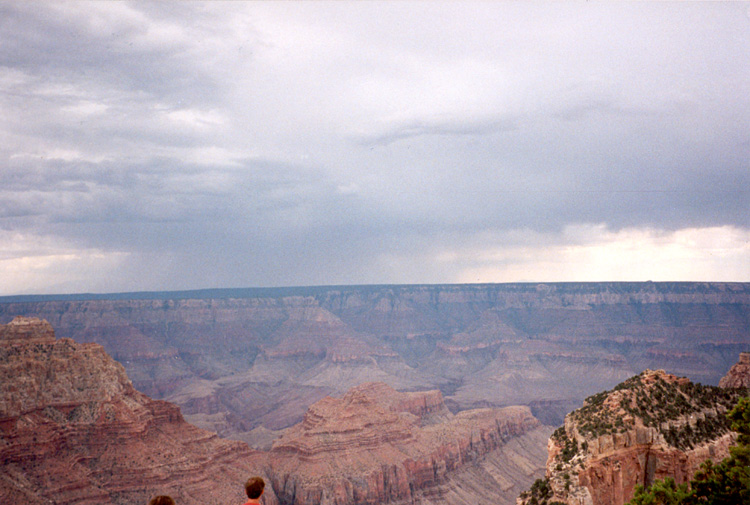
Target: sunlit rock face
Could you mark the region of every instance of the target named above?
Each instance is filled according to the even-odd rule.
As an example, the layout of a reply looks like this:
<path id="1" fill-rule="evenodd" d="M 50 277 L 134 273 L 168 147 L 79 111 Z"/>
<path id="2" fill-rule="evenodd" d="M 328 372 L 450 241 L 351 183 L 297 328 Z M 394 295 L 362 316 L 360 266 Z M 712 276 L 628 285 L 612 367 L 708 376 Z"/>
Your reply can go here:
<path id="1" fill-rule="evenodd" d="M 570 505 L 621 505 L 632 499 L 636 485 L 648 486 L 656 480 L 672 477 L 678 484 L 689 481 L 701 464 L 708 459 L 719 461 L 728 455 L 730 447 L 736 439 L 736 433 L 732 432 L 726 414 L 747 390 L 704 386 L 662 371 L 647 370 L 609 390 L 586 398 L 585 405 L 566 416 L 564 425 L 554 432 L 548 443 L 547 477 L 551 491 L 550 501 L 557 501 Z"/>
<path id="2" fill-rule="evenodd" d="M 122 366 L 110 358 L 99 344 L 79 344 L 67 338 L 56 340 L 51 326 L 44 320 L 17 318 L 7 325 L 0 326 L 0 460 L 2 464 L 0 483 L 0 504 L 127 504 L 146 503 L 154 494 L 171 494 L 180 504 L 242 503 L 244 481 L 248 475 L 260 471 L 257 454 L 242 443 L 222 440 L 214 434 L 186 424 L 177 406 L 150 398 L 134 389 Z M 268 503 L 277 503 L 271 490 Z"/>
<path id="3" fill-rule="evenodd" d="M 732 388 L 738 388 L 742 387 L 746 388 L 750 387 L 750 352 L 744 352 L 740 354 L 738 362 L 730 368 L 727 374 L 719 382 L 719 387 Z"/>
<path id="4" fill-rule="evenodd" d="M 0 298 L 0 322 L 8 322 L 17 314 L 50 320 L 59 336 L 102 344 L 110 355 L 123 364 L 136 387 L 150 396 L 178 403 L 187 419 L 223 435 L 254 443 L 257 435 L 267 447 L 269 434 L 298 423 L 309 406 L 327 395 L 340 395 L 363 382 L 383 382 L 400 391 L 440 389 L 451 412 L 486 406 L 529 405 L 537 418 L 556 425 L 587 396 L 609 388 L 644 369 L 662 369 L 707 384 L 715 384 L 750 344 L 747 316 L 750 311 L 750 283 L 563 283 L 537 284 L 323 287 L 167 293 L 45 300 Z"/>
<path id="5" fill-rule="evenodd" d="M 447 496 L 457 496 L 457 490 L 466 489 L 462 498 L 477 504 L 511 503 L 512 497 L 502 495 L 502 487 L 511 488 L 514 484 L 505 482 L 516 472 L 528 482 L 533 476 L 519 468 L 528 463 L 528 455 L 506 461 L 494 476 L 488 471 L 476 471 L 469 476 L 469 469 L 493 464 L 489 460 L 508 444 L 523 437 L 539 441 L 540 424 L 525 407 L 471 410 L 452 415 L 446 407 L 440 392 L 400 393 L 381 383 L 367 383 L 352 389 L 340 398 L 326 397 L 311 406 L 300 423 L 288 429 L 273 445 L 268 457 L 268 474 L 281 503 L 292 505 L 356 505 L 387 503 L 451 503 Z M 492 497 L 482 496 L 482 488 L 499 491 Z M 468 491 L 470 481 L 477 491 Z"/>

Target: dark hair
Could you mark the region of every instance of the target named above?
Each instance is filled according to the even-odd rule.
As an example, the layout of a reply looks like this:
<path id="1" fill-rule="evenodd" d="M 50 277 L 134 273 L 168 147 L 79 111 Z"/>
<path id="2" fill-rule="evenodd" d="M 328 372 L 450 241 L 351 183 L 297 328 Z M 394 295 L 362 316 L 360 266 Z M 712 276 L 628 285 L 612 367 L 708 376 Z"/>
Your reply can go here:
<path id="1" fill-rule="evenodd" d="M 167 495 L 159 495 L 152 498 L 148 503 L 148 505 L 176 505 L 174 499 Z"/>
<path id="2" fill-rule="evenodd" d="M 264 488 L 265 484 L 264 480 L 259 476 L 255 476 L 248 479 L 245 484 L 245 488 L 248 498 L 252 499 L 256 499 L 260 497 L 263 493 Z"/>

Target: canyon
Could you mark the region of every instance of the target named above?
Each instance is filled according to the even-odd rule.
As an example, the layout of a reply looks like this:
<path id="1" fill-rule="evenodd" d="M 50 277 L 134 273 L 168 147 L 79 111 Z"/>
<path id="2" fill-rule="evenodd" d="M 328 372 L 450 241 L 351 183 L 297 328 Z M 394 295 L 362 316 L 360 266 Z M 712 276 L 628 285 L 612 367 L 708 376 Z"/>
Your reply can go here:
<path id="1" fill-rule="evenodd" d="M 541 424 L 525 406 L 468 410 L 455 414 L 448 409 L 440 391 L 400 392 L 381 382 L 364 383 L 340 397 L 327 396 L 307 408 L 302 421 L 285 430 L 268 451 L 254 451 L 242 442 L 222 440 L 215 434 L 186 423 L 177 406 L 161 400 L 154 400 L 135 390 L 123 367 L 106 354 L 101 345 L 57 338 L 50 324 L 41 319 L 17 317 L 0 328 L 0 502 L 5 503 L 76 505 L 99 503 L 118 505 L 144 503 L 155 494 L 170 494 L 180 503 L 243 503 L 242 484 L 249 475 L 261 475 L 266 480 L 265 505 L 357 505 L 383 503 L 412 503 L 424 505 L 512 503 L 519 491 L 543 471 L 544 443 L 552 429 Z"/>
<path id="2" fill-rule="evenodd" d="M 741 353 L 750 347 L 750 283 L 669 283 L 637 283 L 484 284 L 470 285 L 354 286 L 209 290 L 186 292 L 0 297 L 0 324 L 18 315 L 48 319 L 60 336 L 99 344 L 124 367 L 137 389 L 153 397 L 177 403 L 190 423 L 267 450 L 283 429 L 300 422 L 309 406 L 328 395 L 339 395 L 365 382 L 382 382 L 400 391 L 440 390 L 451 413 L 474 408 L 526 405 L 543 424 L 556 425 L 587 396 L 604 390 L 646 369 L 663 369 L 705 384 L 715 384 Z"/>
<path id="3" fill-rule="evenodd" d="M 242 502 L 241 482 L 252 473 L 268 480 L 267 505 L 382 503 L 432 505 L 509 503 L 546 469 L 550 487 L 564 503 L 614 503 L 631 495 L 633 485 L 668 475 L 685 480 L 703 459 L 721 459 L 734 439 L 728 428 L 715 425 L 729 403 L 705 407 L 656 421 L 636 410 L 655 390 L 688 396 L 720 382 L 728 391 L 747 383 L 750 358 L 750 285 L 739 283 L 588 283 L 554 284 L 320 287 L 126 294 L 4 297 L 0 303 L 0 354 L 2 439 L 0 498 L 11 503 L 144 503 L 150 493 L 171 492 L 181 503 Z M 626 410 L 595 423 L 581 421 L 595 403 Z M 718 434 L 690 447 L 680 447 L 686 427 Z M 564 427 L 549 436 L 564 417 Z"/>

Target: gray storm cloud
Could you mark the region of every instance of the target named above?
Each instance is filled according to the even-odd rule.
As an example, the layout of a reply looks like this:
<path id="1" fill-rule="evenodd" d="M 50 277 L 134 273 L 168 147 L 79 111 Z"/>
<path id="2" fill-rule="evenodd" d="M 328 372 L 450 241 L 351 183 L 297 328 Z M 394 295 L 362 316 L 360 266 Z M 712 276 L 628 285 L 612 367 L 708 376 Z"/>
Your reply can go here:
<path id="1" fill-rule="evenodd" d="M 578 264 L 566 255 L 588 243 L 581 255 L 596 255 L 606 276 L 629 250 L 682 266 L 664 275 L 748 281 L 750 113 L 750 20 L 746 3 L 441 3 L 379 2 L 357 3 L 263 3 L 67 2 L 56 4 L 0 2 L 0 248 L 0 271 L 6 274 L 0 294 L 59 291 L 179 289 L 224 286 L 407 282 L 556 280 L 549 255 Z M 705 245 L 708 237 L 725 237 L 721 254 Z M 654 268 L 629 273 L 634 279 L 655 277 Z M 580 270 L 560 264 L 559 270 L 575 277 Z"/>

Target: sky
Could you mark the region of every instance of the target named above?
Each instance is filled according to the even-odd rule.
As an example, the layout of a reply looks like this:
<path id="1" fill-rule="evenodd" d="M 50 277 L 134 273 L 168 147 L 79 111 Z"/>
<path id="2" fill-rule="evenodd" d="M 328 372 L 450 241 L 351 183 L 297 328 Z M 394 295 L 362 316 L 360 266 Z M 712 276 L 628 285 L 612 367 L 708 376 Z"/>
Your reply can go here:
<path id="1" fill-rule="evenodd" d="M 25 2 L 0 0 L 0 295 L 201 289 L 205 288 L 361 284 L 600 281 L 750 281 L 750 2 L 319 2 Z"/>

